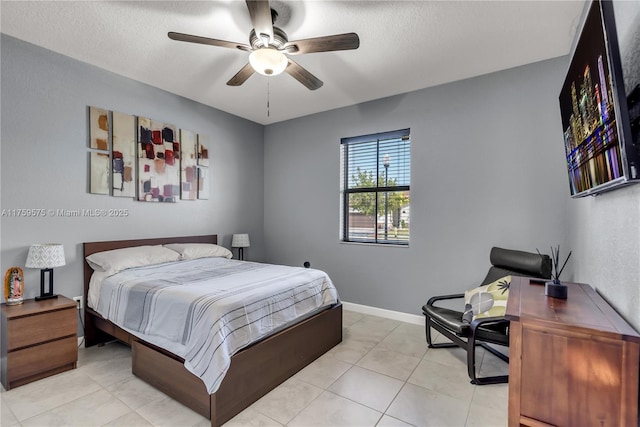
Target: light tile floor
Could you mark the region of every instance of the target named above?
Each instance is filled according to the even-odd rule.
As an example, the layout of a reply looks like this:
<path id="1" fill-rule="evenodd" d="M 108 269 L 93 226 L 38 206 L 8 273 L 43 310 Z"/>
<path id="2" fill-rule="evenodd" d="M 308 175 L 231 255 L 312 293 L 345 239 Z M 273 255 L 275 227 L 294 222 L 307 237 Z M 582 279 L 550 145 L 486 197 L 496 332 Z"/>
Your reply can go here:
<path id="1" fill-rule="evenodd" d="M 228 422 L 225 426 L 461 426 L 505 426 L 507 422 L 508 385 L 472 386 L 466 373 L 466 353 L 461 349 L 428 349 L 425 342 L 424 327 L 344 310 L 343 342 Z M 148 385 L 131 374 L 131 353 L 129 348 L 115 342 L 102 347 L 80 348 L 77 369 L 1 393 L 0 426 L 209 426 L 209 421 Z M 479 348 L 482 375 L 507 373 L 508 365 Z"/>

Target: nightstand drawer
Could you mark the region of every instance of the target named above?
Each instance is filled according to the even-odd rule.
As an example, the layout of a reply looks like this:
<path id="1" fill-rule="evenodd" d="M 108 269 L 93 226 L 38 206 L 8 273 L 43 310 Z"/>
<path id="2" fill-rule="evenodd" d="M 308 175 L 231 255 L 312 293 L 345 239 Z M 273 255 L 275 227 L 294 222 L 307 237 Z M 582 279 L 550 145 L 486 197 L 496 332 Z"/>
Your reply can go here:
<path id="1" fill-rule="evenodd" d="M 8 381 L 10 383 L 23 378 L 51 371 L 67 365 L 70 369 L 74 367 L 77 360 L 77 339 L 75 335 L 68 338 L 50 342 L 38 346 L 26 348 L 12 352 L 7 355 Z"/>
<path id="2" fill-rule="evenodd" d="M 11 351 L 17 349 L 67 336 L 73 335 L 74 341 L 77 333 L 77 323 L 76 319 L 77 313 L 77 308 L 68 308 L 50 312 L 28 316 L 15 318 L 7 324 L 7 351 Z"/>

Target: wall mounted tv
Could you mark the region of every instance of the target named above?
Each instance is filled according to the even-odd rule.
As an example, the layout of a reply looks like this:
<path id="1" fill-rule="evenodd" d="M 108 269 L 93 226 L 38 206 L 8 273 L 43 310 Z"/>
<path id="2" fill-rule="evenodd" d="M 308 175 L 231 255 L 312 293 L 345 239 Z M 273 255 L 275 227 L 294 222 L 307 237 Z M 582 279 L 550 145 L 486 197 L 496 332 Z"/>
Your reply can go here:
<path id="1" fill-rule="evenodd" d="M 594 1 L 590 3 L 571 56 L 569 68 L 559 97 L 571 196 L 578 197 L 596 194 L 640 181 L 640 2 L 617 0 Z"/>

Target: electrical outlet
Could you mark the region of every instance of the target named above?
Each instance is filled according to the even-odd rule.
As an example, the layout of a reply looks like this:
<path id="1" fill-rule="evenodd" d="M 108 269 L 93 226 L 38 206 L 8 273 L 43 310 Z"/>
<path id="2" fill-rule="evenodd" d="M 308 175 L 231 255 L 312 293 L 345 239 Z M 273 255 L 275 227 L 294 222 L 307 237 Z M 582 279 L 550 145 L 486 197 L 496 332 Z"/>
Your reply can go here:
<path id="1" fill-rule="evenodd" d="M 72 298 L 74 299 L 72 300 L 76 301 L 78 311 L 83 309 L 83 296 L 77 296 Z"/>

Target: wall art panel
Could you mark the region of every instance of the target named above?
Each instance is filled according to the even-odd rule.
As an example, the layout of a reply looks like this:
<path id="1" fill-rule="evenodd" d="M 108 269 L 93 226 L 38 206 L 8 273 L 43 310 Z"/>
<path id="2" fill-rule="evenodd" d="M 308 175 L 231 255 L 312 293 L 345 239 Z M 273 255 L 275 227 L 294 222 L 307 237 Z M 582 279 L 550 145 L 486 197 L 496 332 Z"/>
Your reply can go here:
<path id="1" fill-rule="evenodd" d="M 89 118 L 90 124 L 89 128 L 90 134 L 90 148 L 107 151 L 109 148 L 108 144 L 109 138 L 109 111 L 95 107 L 89 107 Z"/>
<path id="2" fill-rule="evenodd" d="M 200 166 L 209 167 L 209 149 L 208 138 L 202 135 L 198 135 L 198 165 Z"/>
<path id="3" fill-rule="evenodd" d="M 204 200 L 209 199 L 210 195 L 210 185 L 209 168 L 200 166 L 198 166 L 198 199 Z"/>
<path id="4" fill-rule="evenodd" d="M 138 117 L 138 200 L 158 202 L 177 202 L 180 195 L 180 148 L 179 135 L 175 126 L 147 118 Z"/>
<path id="5" fill-rule="evenodd" d="M 136 159 L 135 153 L 136 145 L 135 146 L 136 123 L 135 116 L 114 111 L 112 114 L 112 125 L 113 129 L 112 134 L 112 180 L 113 196 L 124 197 L 135 197 L 136 175 L 135 159 Z"/>
<path id="6" fill-rule="evenodd" d="M 110 182 L 109 177 L 109 173 L 110 169 L 109 164 L 109 155 L 110 154 L 96 151 L 90 151 L 90 193 L 97 194 L 109 195 L 109 186 Z"/>
<path id="7" fill-rule="evenodd" d="M 181 199 L 186 200 L 196 200 L 198 195 L 197 151 L 197 136 L 195 132 L 187 130 L 181 129 L 180 133 L 181 155 Z"/>

